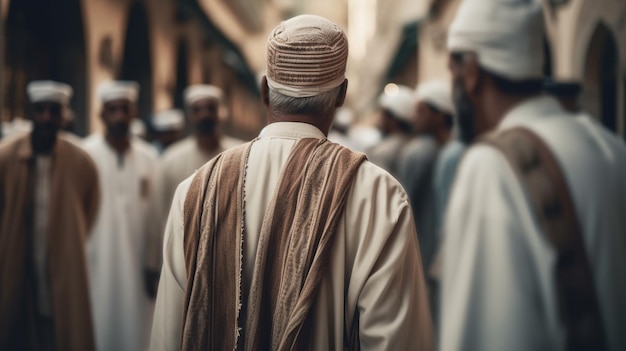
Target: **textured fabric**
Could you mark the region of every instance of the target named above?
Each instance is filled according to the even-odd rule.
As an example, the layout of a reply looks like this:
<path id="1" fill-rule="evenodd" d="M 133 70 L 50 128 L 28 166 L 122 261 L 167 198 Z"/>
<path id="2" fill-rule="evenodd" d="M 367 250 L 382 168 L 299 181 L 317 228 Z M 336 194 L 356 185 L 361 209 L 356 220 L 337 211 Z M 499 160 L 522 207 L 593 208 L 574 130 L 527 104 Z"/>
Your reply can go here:
<path id="1" fill-rule="evenodd" d="M 318 95 L 336 88 L 344 81 L 348 54 L 348 44 L 346 35 L 337 25 L 319 16 L 307 15 L 301 15 L 283 22 L 273 30 L 268 39 L 267 54 L 267 67 L 266 78 L 270 88 L 284 95 L 295 97 L 308 97 Z"/>
<path id="2" fill-rule="evenodd" d="M 98 180 L 95 165 L 85 152 L 65 140 L 58 138 L 52 156 L 47 255 L 47 268 L 50 280 L 50 297 L 52 304 L 55 350 L 94 350 L 94 344 L 85 257 L 85 243 L 88 232 L 94 222 L 99 203 Z M 43 341 L 39 339 L 42 333 L 37 308 L 37 284 L 34 276 L 33 247 L 34 161 L 30 138 L 28 134 L 0 144 L 0 282 L 0 350 L 39 350 Z"/>
<path id="3" fill-rule="evenodd" d="M 537 0 L 464 0 L 461 4 L 448 32 L 448 41 L 447 45 L 450 52 L 462 52 L 466 51 L 475 52 L 480 66 L 504 77 L 514 80 L 543 79 L 544 53 L 544 22 L 541 2 Z"/>
<path id="4" fill-rule="evenodd" d="M 87 245 L 89 268 L 89 278 L 97 346 L 99 351 L 116 350 L 116 351 L 146 349 L 152 312 L 152 302 L 146 291 L 144 280 L 148 265 L 146 252 L 151 240 L 158 238 L 162 223 L 159 219 L 161 203 L 157 201 L 156 176 L 158 168 L 156 151 L 147 143 L 137 138 L 131 139 L 130 148 L 122 155 L 118 154 L 106 141 L 103 134 L 95 134 L 85 139 L 84 147 L 96 164 L 101 181 L 100 186 L 102 197 L 97 220 Z"/>
<path id="5" fill-rule="evenodd" d="M 528 195 L 503 155 L 495 148 L 483 145 L 471 146 L 463 157 L 457 173 L 445 221 L 444 256 L 442 280 L 442 318 L 440 336 L 441 350 L 565 350 L 565 327 L 560 321 L 554 274 L 557 262 L 557 253 L 548 240 L 536 216 Z M 529 128 L 546 142 L 562 168 L 579 219 L 595 282 L 596 292 L 610 350 L 626 350 L 626 335 L 622 332 L 626 321 L 626 257 L 626 218 L 623 210 L 626 206 L 626 145 L 587 115 L 573 115 L 564 111 L 556 100 L 548 97 L 539 97 L 524 102 L 513 108 L 499 124 L 498 132 L 519 126 Z"/>
<path id="6" fill-rule="evenodd" d="M 162 226 L 165 226 L 167 218 L 174 194 L 178 185 L 215 156 L 226 150 L 244 143 L 244 141 L 226 136 L 220 137 L 220 145 L 214 152 L 207 153 L 200 149 L 194 136 L 190 136 L 173 144 L 165 151 L 160 160 L 159 164 L 157 190 L 157 201 L 161 204 L 159 220 Z M 147 254 L 147 263 L 151 270 L 160 271 L 162 262 L 162 253 L 163 231 L 157 231 L 158 236 L 148 241 Z"/>
<path id="7" fill-rule="evenodd" d="M 324 275 L 308 323 L 310 350 L 343 350 L 351 330 L 357 332 L 362 350 L 432 350 L 433 332 L 428 309 L 427 296 L 412 216 L 407 197 L 399 183 L 381 169 L 365 160 L 358 169 L 354 182 L 348 191 L 345 211 L 341 217 L 331 250 L 328 273 Z M 251 286 L 260 235 L 267 209 L 274 195 L 284 167 L 297 141 L 303 138 L 325 139 L 320 130 L 308 124 L 283 122 L 267 125 L 251 148 L 246 177 L 244 259 L 242 315 L 247 315 L 247 296 Z M 177 188 L 165 232 L 162 270 L 151 340 L 151 350 L 174 350 L 180 347 L 185 288 L 187 284 L 187 273 L 184 260 L 183 215 L 184 203 L 192 178 L 188 178 Z"/>
<path id="8" fill-rule="evenodd" d="M 603 323 L 600 315 L 593 277 L 584 243 L 580 226 L 571 198 L 570 192 L 559 165 L 544 141 L 528 128 L 518 127 L 500 133 L 487 135 L 482 141 L 496 147 L 506 157 L 519 179 L 528 195 L 539 224 L 557 253 L 557 260 L 554 272 L 560 319 L 566 330 L 565 349 L 571 351 L 595 350 L 599 351 L 606 350 L 606 344 Z"/>
<path id="9" fill-rule="evenodd" d="M 245 321 L 245 340 L 240 341 L 245 349 L 302 350 L 307 348 L 308 329 L 302 330 L 317 292 L 321 278 L 326 272 L 330 250 L 338 221 L 342 214 L 347 193 L 355 173 L 365 156 L 324 140 L 312 138 L 299 140 L 283 172 L 282 181 L 266 215 L 260 237 L 250 291 L 247 317 Z M 198 172 L 187 195 L 185 207 L 185 255 L 189 278 L 182 350 L 201 350 L 205 349 L 230 350 L 237 344 L 241 272 L 241 242 L 246 239 L 241 227 L 242 221 L 243 182 L 250 144 L 224 153 Z M 216 210 L 214 203 L 221 204 Z"/>

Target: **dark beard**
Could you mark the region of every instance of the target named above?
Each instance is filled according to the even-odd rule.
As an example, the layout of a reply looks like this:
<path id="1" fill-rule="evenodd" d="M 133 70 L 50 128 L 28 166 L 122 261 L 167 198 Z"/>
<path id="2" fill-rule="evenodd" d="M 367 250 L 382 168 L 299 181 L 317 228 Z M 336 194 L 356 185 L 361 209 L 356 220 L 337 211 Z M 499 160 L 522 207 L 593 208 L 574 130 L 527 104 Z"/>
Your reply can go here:
<path id="1" fill-rule="evenodd" d="M 107 126 L 107 131 L 110 136 L 116 139 L 121 139 L 127 137 L 129 132 L 129 125 L 126 123 L 114 123 L 116 124 L 111 124 Z"/>
<path id="2" fill-rule="evenodd" d="M 51 152 L 56 142 L 58 129 L 59 129 L 57 125 L 53 123 L 34 123 L 33 129 L 31 137 L 33 150 L 36 153 L 41 153 L 46 154 Z"/>
<path id="3" fill-rule="evenodd" d="M 476 136 L 474 112 L 469 96 L 464 89 L 462 83 L 459 81 L 455 81 L 454 86 L 454 91 L 453 96 L 457 114 L 457 121 L 459 129 L 459 136 L 461 141 L 469 145 L 473 142 Z"/>
<path id="4" fill-rule="evenodd" d="M 204 135 L 213 135 L 217 126 L 217 121 L 216 121 L 212 119 L 201 119 L 196 123 L 195 128 L 197 132 L 198 133 Z"/>

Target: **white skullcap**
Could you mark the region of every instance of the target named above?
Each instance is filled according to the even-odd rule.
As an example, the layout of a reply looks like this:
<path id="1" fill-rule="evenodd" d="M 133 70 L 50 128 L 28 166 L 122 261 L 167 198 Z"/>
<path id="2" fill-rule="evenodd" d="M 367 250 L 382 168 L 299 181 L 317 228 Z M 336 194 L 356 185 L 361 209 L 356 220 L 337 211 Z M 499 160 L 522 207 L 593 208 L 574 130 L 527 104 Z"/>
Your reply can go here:
<path id="1" fill-rule="evenodd" d="M 431 81 L 419 84 L 415 94 L 416 101 L 423 101 L 431 105 L 443 113 L 453 116 L 455 115 L 455 109 L 452 97 L 452 90 L 449 82 L 441 81 Z"/>
<path id="2" fill-rule="evenodd" d="M 188 106 L 201 99 L 214 98 L 221 102 L 223 95 L 223 90 L 213 85 L 198 84 L 196 85 L 192 85 L 186 88 L 183 94 L 184 100 L 186 105 Z"/>
<path id="3" fill-rule="evenodd" d="M 140 137 L 142 138 L 146 136 L 146 126 L 143 120 L 139 118 L 134 118 L 131 123 L 130 126 L 130 133 L 135 136 Z"/>
<path id="4" fill-rule="evenodd" d="M 137 102 L 139 90 L 139 83 L 132 81 L 107 81 L 100 84 L 97 90 L 97 94 L 102 103 L 106 103 L 111 101 L 123 99 L 134 103 Z"/>
<path id="5" fill-rule="evenodd" d="M 273 30 L 268 39 L 266 76 L 269 88 L 284 95 L 292 97 L 309 97 L 318 95 L 336 88 L 344 81 L 348 54 L 348 43 L 346 35 L 341 28 L 332 22 L 322 17 L 310 15 L 301 15 L 283 22 Z"/>
<path id="6" fill-rule="evenodd" d="M 73 94 L 73 90 L 69 85 L 53 81 L 32 81 L 26 86 L 27 94 L 31 103 L 44 102 L 55 102 L 64 105 L 68 105 L 69 101 Z"/>
<path id="7" fill-rule="evenodd" d="M 177 109 L 171 109 L 156 113 L 153 117 L 152 124 L 155 130 L 159 132 L 177 131 L 183 129 L 185 124 L 184 114 L 181 110 Z"/>
<path id="8" fill-rule="evenodd" d="M 413 115 L 415 99 L 413 90 L 405 86 L 398 86 L 398 90 L 390 93 L 384 92 L 381 95 L 379 99 L 379 104 L 381 108 L 388 111 L 396 118 L 407 123 L 411 123 L 412 115 Z"/>
<path id="9" fill-rule="evenodd" d="M 471 51 L 476 53 L 480 66 L 505 78 L 516 80 L 541 79 L 543 75 L 544 53 L 543 45 L 544 23 L 541 4 L 536 0 L 465 0 L 460 6 L 448 33 L 448 48 L 450 52 Z"/>

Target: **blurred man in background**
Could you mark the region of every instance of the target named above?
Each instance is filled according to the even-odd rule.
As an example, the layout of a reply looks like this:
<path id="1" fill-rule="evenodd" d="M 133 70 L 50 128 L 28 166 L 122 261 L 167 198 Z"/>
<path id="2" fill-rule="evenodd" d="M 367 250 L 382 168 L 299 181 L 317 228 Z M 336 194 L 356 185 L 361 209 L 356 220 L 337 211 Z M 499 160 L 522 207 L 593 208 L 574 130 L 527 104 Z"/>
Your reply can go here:
<path id="1" fill-rule="evenodd" d="M 243 143 L 243 141 L 224 135 L 220 127 L 220 112 L 223 108 L 222 105 L 223 93 L 221 89 L 212 85 L 192 85 L 183 92 L 187 118 L 193 127 L 193 134 L 185 139 L 174 144 L 164 154 L 161 161 L 161 175 L 163 179 L 163 195 L 162 200 L 166 206 L 167 212 L 175 191 L 178 184 L 187 178 L 208 161 L 223 151 Z"/>
<path id="2" fill-rule="evenodd" d="M 82 149 L 57 136 L 63 124 L 63 114 L 72 95 L 72 88 L 66 84 L 50 81 L 33 81 L 27 85 L 27 94 L 31 104 L 33 131 L 5 141 L 0 148 L 0 350 L 95 350 L 85 257 L 85 245 L 88 233 L 94 222 L 99 203 L 98 175 L 94 163 Z"/>
<path id="3" fill-rule="evenodd" d="M 102 200 L 97 222 L 88 244 L 91 289 L 98 350 L 145 350 L 150 319 L 150 300 L 154 297 L 158 272 L 151 270 L 146 261 L 146 248 L 152 240 L 159 240 L 161 227 L 159 204 L 156 196 L 157 153 L 148 143 L 129 135 L 130 123 L 137 116 L 138 83 L 125 81 L 103 82 L 98 89 L 98 95 L 102 103 L 101 117 L 106 129 L 104 134 L 95 134 L 85 140 L 84 147 L 93 158 L 97 166 L 101 181 Z"/>
<path id="4" fill-rule="evenodd" d="M 309 350 L 432 350 L 432 328 L 415 229 L 408 199 L 400 184 L 386 172 L 365 160 L 365 156 L 326 140 L 336 109 L 344 103 L 348 83 L 345 74 L 348 52 L 346 36 L 337 25 L 321 17 L 305 15 L 286 20 L 273 31 L 268 40 L 267 76 L 262 79 L 262 98 L 269 111 L 269 124 L 254 141 L 226 151 L 202 167 L 197 173 L 180 184 L 174 198 L 165 234 L 164 260 L 151 343 L 152 350 L 233 350 L 282 350 L 286 349 Z"/>
<path id="5" fill-rule="evenodd" d="M 463 139 L 468 142 L 481 140 L 467 151 L 458 171 L 445 224 L 441 336 L 441 350 L 626 350 L 626 234 L 626 181 L 626 147 L 623 142 L 589 118 L 574 118 L 553 98 L 542 94 L 544 22 L 541 5 L 538 1 L 520 0 L 466 0 L 461 5 L 449 32 L 450 68 L 453 76 L 455 100 Z"/>
<path id="6" fill-rule="evenodd" d="M 152 119 L 152 128 L 154 131 L 154 135 L 155 139 L 152 144 L 153 144 L 161 156 L 169 146 L 180 140 L 183 135 L 185 124 L 185 120 L 183 112 L 179 109 L 169 109 L 155 113 Z"/>
<path id="7" fill-rule="evenodd" d="M 242 144 L 243 141 L 223 135 L 220 126 L 220 111 L 223 111 L 223 93 L 221 89 L 212 85 L 191 85 L 183 93 L 186 106 L 187 119 L 193 126 L 193 135 L 171 145 L 161 158 L 159 174 L 160 178 L 159 187 L 159 199 L 162 203 L 162 217 L 164 226 L 172 202 L 173 196 L 178 185 L 211 159 L 220 153 L 232 147 Z M 153 246 L 149 247 L 149 255 L 150 265 L 160 269 L 162 258 L 162 238 L 158 241 L 152 242 Z"/>
<path id="8" fill-rule="evenodd" d="M 379 96 L 379 105 L 381 110 L 380 121 L 380 129 L 383 135 L 382 141 L 367 151 L 368 159 L 375 164 L 385 169 L 397 178 L 399 169 L 398 168 L 400 153 L 403 148 L 410 139 L 413 131 L 412 120 L 414 105 L 414 99 L 413 92 L 410 88 L 403 86 L 398 86 L 398 91 L 384 92 Z"/>
<path id="9" fill-rule="evenodd" d="M 437 247 L 437 234 L 435 224 L 435 203 L 433 181 L 434 166 L 440 149 L 449 142 L 455 114 L 451 94 L 450 84 L 442 81 L 430 81 L 419 84 L 414 97 L 414 127 L 417 135 L 411 139 L 401 151 L 398 163 L 398 178 L 409 196 L 416 224 L 423 264 L 427 273 L 432 263 Z M 431 312 L 435 306 L 434 284 L 429 280 L 431 304 Z"/>

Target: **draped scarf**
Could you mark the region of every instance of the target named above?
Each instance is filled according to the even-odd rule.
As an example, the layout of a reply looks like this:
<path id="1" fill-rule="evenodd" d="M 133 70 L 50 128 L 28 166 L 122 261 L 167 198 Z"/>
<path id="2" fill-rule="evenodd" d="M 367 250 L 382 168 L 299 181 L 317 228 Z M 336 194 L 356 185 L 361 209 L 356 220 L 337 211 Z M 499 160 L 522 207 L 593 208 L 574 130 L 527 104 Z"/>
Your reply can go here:
<path id="1" fill-rule="evenodd" d="M 280 180 L 265 214 L 260 233 L 253 274 L 249 290 L 245 315 L 241 315 L 242 301 L 242 276 L 245 209 L 245 186 L 248 159 L 252 142 L 224 152 L 202 167 L 194 177 L 184 204 L 184 248 L 188 282 L 186 287 L 182 339 L 182 350 L 232 350 L 240 348 L 247 350 L 305 350 L 310 337 L 307 325 L 318 288 L 328 269 L 330 253 L 338 223 L 343 214 L 349 189 L 365 156 L 323 139 L 305 138 L 296 143 L 284 168 Z M 354 330 L 349 333 L 351 347 L 358 348 Z"/>

